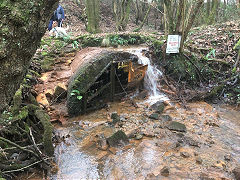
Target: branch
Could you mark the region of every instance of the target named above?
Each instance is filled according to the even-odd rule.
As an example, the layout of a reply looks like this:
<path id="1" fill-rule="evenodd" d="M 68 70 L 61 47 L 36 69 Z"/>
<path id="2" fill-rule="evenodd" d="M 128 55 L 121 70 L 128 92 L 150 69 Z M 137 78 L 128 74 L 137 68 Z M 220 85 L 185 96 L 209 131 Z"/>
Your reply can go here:
<path id="1" fill-rule="evenodd" d="M 185 29 L 184 30 L 184 36 L 181 38 L 185 38 L 183 40 L 183 42 L 185 41 L 192 26 L 196 17 L 196 16 L 200 10 L 200 9 L 202 6 L 204 2 L 204 0 L 198 0 L 197 4 L 196 4 L 195 8 L 192 9 L 190 15 L 191 13 L 191 16 L 189 20 Z"/>
<path id="2" fill-rule="evenodd" d="M 13 170 L 5 171 L 2 172 L 3 174 L 15 172 L 22 171 L 25 169 L 26 169 L 30 167 L 43 161 L 44 160 L 41 160 L 37 161 L 33 163 L 23 167 L 22 168 Z"/>
<path id="3" fill-rule="evenodd" d="M 30 153 L 36 157 L 39 158 L 39 156 L 32 151 L 24 148 L 25 147 L 22 147 L 15 143 L 9 140 L 2 137 L 0 137 L 0 141 L 1 140 L 8 143 L 9 144 L 18 148 L 23 151 Z"/>

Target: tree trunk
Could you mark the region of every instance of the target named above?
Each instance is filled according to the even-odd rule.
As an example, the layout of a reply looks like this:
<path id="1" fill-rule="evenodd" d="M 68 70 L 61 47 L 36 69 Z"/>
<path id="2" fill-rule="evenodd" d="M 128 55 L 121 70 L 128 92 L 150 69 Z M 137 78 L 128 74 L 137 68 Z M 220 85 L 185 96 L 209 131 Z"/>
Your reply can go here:
<path id="1" fill-rule="evenodd" d="M 115 17 L 116 23 L 116 27 L 117 31 L 121 31 L 125 30 L 128 23 L 130 11 L 130 6 L 132 2 L 132 0 L 113 0 L 113 10 Z"/>
<path id="2" fill-rule="evenodd" d="M 151 9 L 151 5 L 150 3 L 147 11 L 142 22 L 140 26 L 133 31 L 136 32 L 137 32 L 141 30 L 144 24 L 145 23 Z"/>
<path id="3" fill-rule="evenodd" d="M 42 37 L 46 33 L 47 24 L 54 11 L 57 7 L 58 0 L 41 0 L 37 1 L 25 0 L 19 1 L 5 0 L 0 2 L 0 12 L 0 56 L 0 113 L 6 108 L 13 96 L 16 91 L 19 87 L 28 69 L 30 61 L 35 52 L 38 47 Z"/>
<path id="4" fill-rule="evenodd" d="M 212 9 L 210 13 L 210 15 L 208 20 L 208 24 L 210 25 L 214 23 L 216 19 L 217 15 L 218 3 L 219 3 L 218 0 L 213 0 L 212 3 Z"/>
<path id="5" fill-rule="evenodd" d="M 172 34 L 174 31 L 173 14 L 172 5 L 172 1 L 170 0 L 164 0 L 164 4 L 165 4 L 166 11 L 163 12 L 166 13 L 167 18 L 168 34 Z"/>
<path id="6" fill-rule="evenodd" d="M 185 41 L 192 26 L 196 17 L 198 14 L 198 13 L 200 10 L 204 2 L 204 0 L 198 0 L 194 8 L 192 8 L 188 22 L 185 29 L 184 30 L 184 36 L 181 38 L 183 38 L 183 42 Z"/>
<path id="7" fill-rule="evenodd" d="M 210 13 L 210 0 L 207 0 L 206 14 L 207 18 L 209 17 Z"/>
<path id="8" fill-rule="evenodd" d="M 85 0 L 86 11 L 88 23 L 87 21 L 87 31 L 91 33 L 95 33 L 99 32 L 99 17 L 100 19 L 99 14 L 99 0 Z"/>

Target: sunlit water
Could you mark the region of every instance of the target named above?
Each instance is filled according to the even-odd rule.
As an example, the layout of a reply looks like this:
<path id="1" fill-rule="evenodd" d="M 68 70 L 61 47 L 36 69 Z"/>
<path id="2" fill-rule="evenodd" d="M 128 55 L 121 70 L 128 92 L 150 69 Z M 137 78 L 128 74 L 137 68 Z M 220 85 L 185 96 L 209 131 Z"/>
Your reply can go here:
<path id="1" fill-rule="evenodd" d="M 133 48 L 119 49 L 120 50 L 126 51 L 128 52 L 137 55 L 139 59 L 138 58 L 138 62 L 139 64 L 148 65 L 144 80 L 144 87 L 148 90 L 150 95 L 147 101 L 151 104 L 153 104 L 158 101 L 161 100 L 169 100 L 169 98 L 165 95 L 159 91 L 158 87 L 159 85 L 159 81 L 162 75 L 162 73 L 157 67 L 152 64 L 150 59 L 144 55 L 142 51 L 148 49 L 145 47 L 131 47 Z"/>

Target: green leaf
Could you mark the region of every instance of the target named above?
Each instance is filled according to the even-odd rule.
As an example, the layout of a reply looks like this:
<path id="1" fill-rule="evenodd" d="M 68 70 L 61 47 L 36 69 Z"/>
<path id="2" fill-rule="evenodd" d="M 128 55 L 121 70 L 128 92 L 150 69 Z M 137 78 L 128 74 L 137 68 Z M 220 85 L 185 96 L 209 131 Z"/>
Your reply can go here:
<path id="1" fill-rule="evenodd" d="M 77 99 L 80 100 L 82 99 L 82 96 L 77 96 Z"/>
<path id="2" fill-rule="evenodd" d="M 48 53 L 49 52 L 43 51 L 42 54 L 42 56 L 46 56 Z"/>
<path id="3" fill-rule="evenodd" d="M 76 94 L 72 92 L 70 95 L 73 96 Z"/>
<path id="4" fill-rule="evenodd" d="M 78 95 L 80 94 L 80 91 L 75 89 L 74 90 L 73 89 L 71 93 L 74 93 Z"/>

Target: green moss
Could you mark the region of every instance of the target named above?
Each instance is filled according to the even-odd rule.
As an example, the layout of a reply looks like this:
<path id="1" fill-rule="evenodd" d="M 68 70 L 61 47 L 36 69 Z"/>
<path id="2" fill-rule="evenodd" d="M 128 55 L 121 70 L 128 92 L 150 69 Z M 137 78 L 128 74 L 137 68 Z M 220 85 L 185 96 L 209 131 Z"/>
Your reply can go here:
<path id="1" fill-rule="evenodd" d="M 128 137 L 126 135 L 122 130 L 120 130 L 118 131 L 111 136 L 112 137 L 107 138 L 107 141 L 110 146 L 115 147 L 122 144 L 122 143 L 125 144 L 129 143 Z"/>
<path id="2" fill-rule="evenodd" d="M 41 77 L 39 73 L 35 71 L 30 69 L 29 72 L 33 75 L 37 77 Z"/>
<path id="3" fill-rule="evenodd" d="M 22 103 L 22 85 L 16 92 L 13 98 L 13 103 L 12 112 L 14 116 L 18 114 L 19 113 L 20 107 Z"/>
<path id="4" fill-rule="evenodd" d="M 19 113 L 17 117 L 19 119 L 26 119 L 28 116 L 28 108 L 29 107 L 25 106 L 19 111 Z"/>
<path id="5" fill-rule="evenodd" d="M 85 47 L 96 47 L 101 46 L 102 41 L 103 39 L 102 37 L 98 37 L 88 36 L 89 37 L 84 37 L 81 42 L 82 46 Z"/>
<path id="6" fill-rule="evenodd" d="M 50 122 L 50 118 L 47 113 L 46 113 L 42 110 L 36 110 L 35 115 L 36 113 L 36 116 L 41 122 L 44 128 L 43 141 L 43 143 L 44 149 L 47 155 L 52 156 L 53 156 L 54 152 L 54 150 L 52 140 L 52 135 L 53 127 L 51 123 Z"/>
<path id="7" fill-rule="evenodd" d="M 38 102 L 37 102 L 35 97 L 30 93 L 28 97 L 29 102 L 34 105 L 37 106 L 39 106 Z M 28 106 L 28 108 L 29 108 L 29 107 Z"/>
<path id="8" fill-rule="evenodd" d="M 55 62 L 55 59 L 50 57 L 46 57 L 42 60 L 44 61 L 41 61 L 41 66 L 44 71 L 48 71 L 51 70 Z"/>
<path id="9" fill-rule="evenodd" d="M 236 50 L 240 50 L 240 39 L 235 45 L 233 49 Z"/>
<path id="10" fill-rule="evenodd" d="M 26 78 L 31 79 L 34 77 L 30 74 L 28 74 L 27 73 Z"/>

